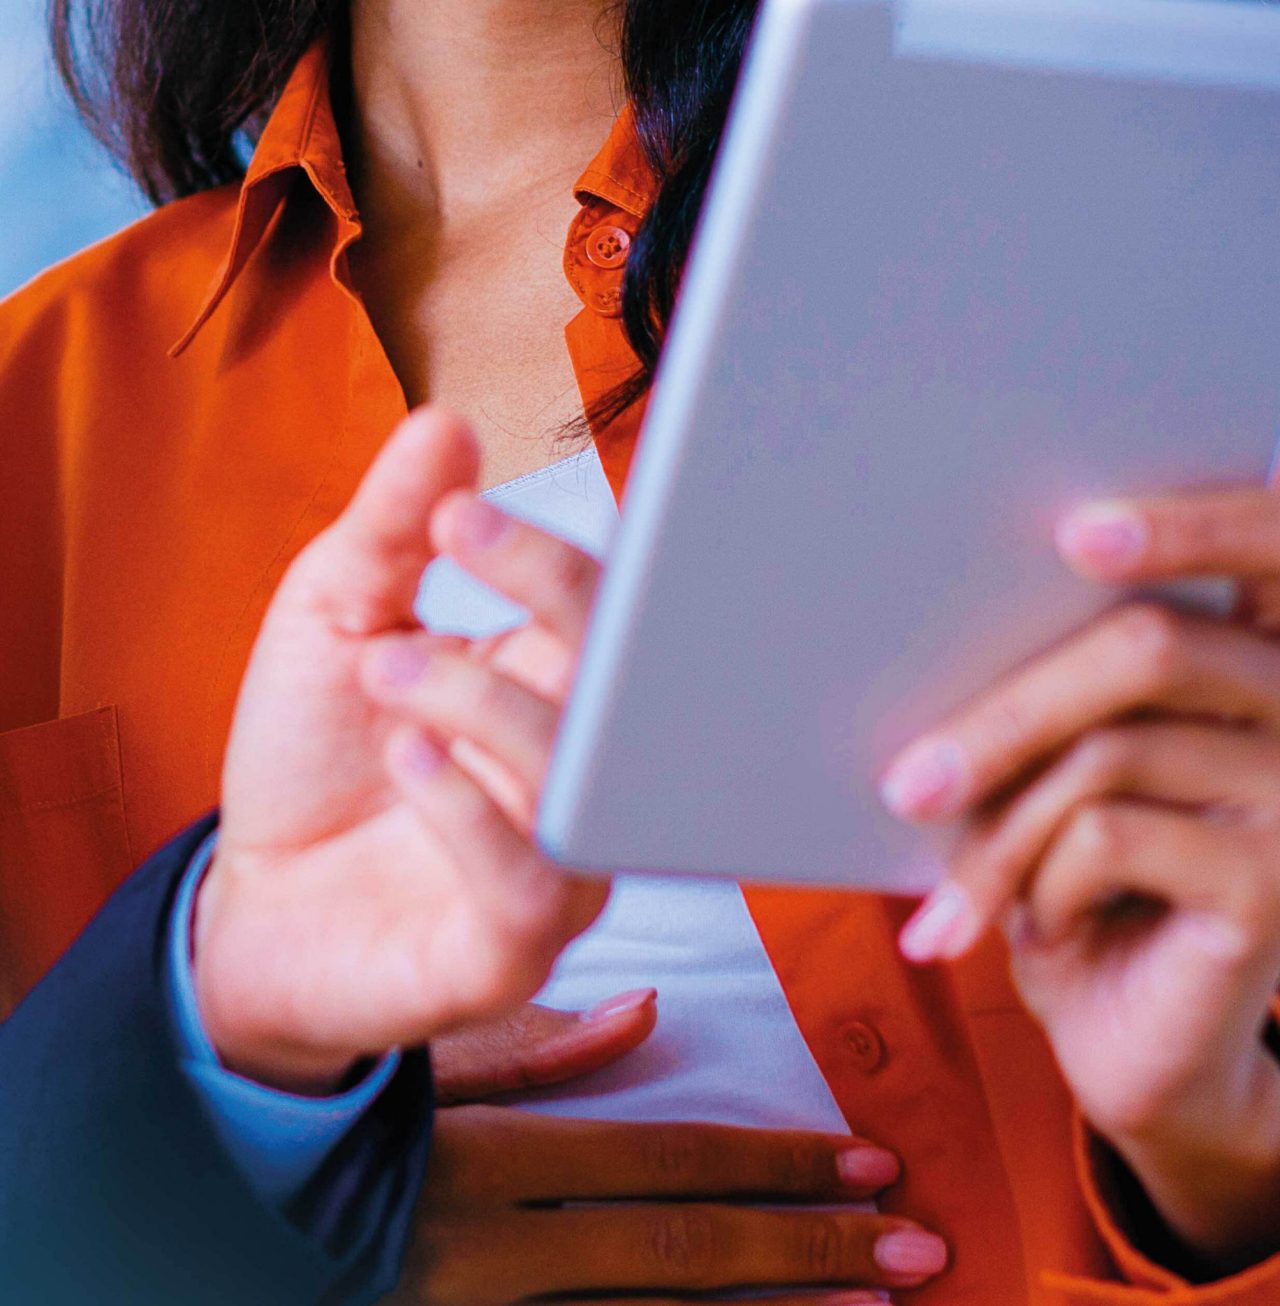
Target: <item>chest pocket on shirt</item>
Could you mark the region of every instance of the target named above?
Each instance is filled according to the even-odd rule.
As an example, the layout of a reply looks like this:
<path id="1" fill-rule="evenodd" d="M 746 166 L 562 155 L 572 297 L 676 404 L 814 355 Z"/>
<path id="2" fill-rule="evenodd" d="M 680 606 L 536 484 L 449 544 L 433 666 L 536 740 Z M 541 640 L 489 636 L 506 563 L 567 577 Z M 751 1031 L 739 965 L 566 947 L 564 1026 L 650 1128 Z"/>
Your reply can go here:
<path id="1" fill-rule="evenodd" d="M 125 818 L 115 708 L 105 708 L 0 734 L 0 1019 L 4 1019 L 27 992 L 57 960 L 132 868 Z"/>

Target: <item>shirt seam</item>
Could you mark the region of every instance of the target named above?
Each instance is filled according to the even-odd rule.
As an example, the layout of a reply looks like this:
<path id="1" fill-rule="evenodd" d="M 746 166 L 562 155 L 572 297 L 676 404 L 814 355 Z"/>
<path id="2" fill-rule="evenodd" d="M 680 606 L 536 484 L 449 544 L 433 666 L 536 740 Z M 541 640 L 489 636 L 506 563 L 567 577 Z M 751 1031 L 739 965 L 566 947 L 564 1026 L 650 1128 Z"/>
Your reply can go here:
<path id="1" fill-rule="evenodd" d="M 556 462 L 530 472 L 486 490 L 479 497 L 486 499 L 504 498 L 515 491 L 551 478 L 559 472 L 571 470 L 571 466 L 589 457 L 594 449 L 584 448 Z"/>
<path id="2" fill-rule="evenodd" d="M 122 790 L 122 785 L 118 779 L 91 791 L 66 798 L 25 803 L 20 801 L 12 803 L 0 803 L 0 811 L 19 813 L 40 813 L 68 809 Z"/>
<path id="3" fill-rule="evenodd" d="M 603 190 L 596 190 L 597 186 L 615 190 L 635 206 L 635 210 L 628 210 L 633 217 L 642 218 L 649 202 L 648 198 L 612 173 L 596 171 L 585 174 L 579 186 L 579 194 L 585 193 L 608 203 L 616 203 L 614 197 Z"/>

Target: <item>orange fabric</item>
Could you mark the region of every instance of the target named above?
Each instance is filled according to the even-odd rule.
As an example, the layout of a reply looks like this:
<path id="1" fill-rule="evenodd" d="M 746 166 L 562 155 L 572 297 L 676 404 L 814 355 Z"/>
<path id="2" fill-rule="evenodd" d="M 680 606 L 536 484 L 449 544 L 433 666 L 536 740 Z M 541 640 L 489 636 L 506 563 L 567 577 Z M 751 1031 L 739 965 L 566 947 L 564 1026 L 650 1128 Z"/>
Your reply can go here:
<path id="1" fill-rule="evenodd" d="M 131 867 L 217 801 L 220 764 L 238 684 L 266 605 L 291 557 L 338 513 L 406 405 L 399 384 L 350 280 L 345 251 L 361 232 L 327 92 L 326 52 L 318 45 L 300 63 L 261 140 L 246 181 L 174 204 L 42 276 L 0 308 L 0 595 L 0 1003 L 10 1004 L 41 976 Z M 955 1269 L 912 1300 L 956 1306 L 1074 1306 L 1085 1303 L 1211 1302 L 1255 1306 L 1280 1302 L 1280 1258 L 1230 1281 L 1195 1290 L 1145 1261 L 1123 1238 L 1084 1162 L 1074 1159 L 1071 1103 L 1041 1033 L 1019 1004 L 997 943 L 959 966 L 912 970 L 899 961 L 893 941 L 910 905 L 886 898 L 758 889 L 749 895 L 752 912 L 806 1039 L 852 1125 L 900 1151 L 907 1175 L 885 1205 L 931 1222 L 954 1243 Z M 626 112 L 577 188 L 583 207 L 566 241 L 566 272 L 585 305 L 565 331 L 584 400 L 594 400 L 634 366 L 617 314 L 621 270 L 589 257 L 590 233 L 604 223 L 633 235 L 654 187 Z M 624 487 L 640 419 L 635 413 L 594 434 L 615 493 Z"/>

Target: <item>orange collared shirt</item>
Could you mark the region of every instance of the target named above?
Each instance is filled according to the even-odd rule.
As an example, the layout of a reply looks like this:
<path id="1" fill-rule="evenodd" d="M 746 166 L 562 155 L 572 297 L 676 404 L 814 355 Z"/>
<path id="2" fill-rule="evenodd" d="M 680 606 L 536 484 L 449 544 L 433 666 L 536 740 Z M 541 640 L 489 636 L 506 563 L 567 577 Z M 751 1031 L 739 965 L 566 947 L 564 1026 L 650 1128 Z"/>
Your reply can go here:
<path id="1" fill-rule="evenodd" d="M 242 181 L 172 204 L 42 276 L 0 306 L 0 1003 L 1 1015 L 43 974 L 134 866 L 217 801 L 221 762 L 238 685 L 269 598 L 296 552 L 337 515 L 405 407 L 402 390 L 351 280 L 345 253 L 361 230 L 328 94 L 327 54 L 320 43 L 298 63 Z M 802 1032 L 852 1127 L 899 1151 L 906 1175 L 882 1203 L 944 1232 L 954 1248 L 954 1268 L 911 1300 L 950 1306 L 1082 1306 L 1086 1303 L 1280 1304 L 1280 1258 L 1212 1287 L 1191 1288 L 1132 1248 L 1093 1179 L 1088 1144 L 1042 1033 L 1020 1005 L 998 943 L 956 966 L 907 969 L 893 943 L 909 904 L 871 895 L 754 890 L 747 901 Z M 588 406 L 635 367 L 619 318 L 621 270 L 586 255 L 592 233 L 605 223 L 634 233 L 655 186 L 626 111 L 576 187 L 581 209 L 568 234 L 564 267 L 583 304 L 565 334 L 584 402 Z M 592 432 L 615 494 L 621 495 L 638 431 L 638 412 Z"/>

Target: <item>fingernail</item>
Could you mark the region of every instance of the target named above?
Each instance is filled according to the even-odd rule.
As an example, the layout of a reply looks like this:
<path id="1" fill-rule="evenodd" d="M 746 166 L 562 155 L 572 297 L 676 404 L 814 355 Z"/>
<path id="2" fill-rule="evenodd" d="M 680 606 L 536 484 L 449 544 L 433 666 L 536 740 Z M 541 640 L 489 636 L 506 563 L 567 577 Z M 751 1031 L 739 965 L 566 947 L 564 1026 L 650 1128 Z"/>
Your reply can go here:
<path id="1" fill-rule="evenodd" d="M 932 892 L 904 928 L 899 939 L 900 950 L 908 960 L 920 964 L 940 959 L 950 959 L 959 955 L 971 945 L 977 935 L 977 922 L 971 899 L 966 890 L 954 882 L 946 881 Z"/>
<path id="2" fill-rule="evenodd" d="M 896 1181 L 900 1173 L 900 1163 L 894 1154 L 884 1149 L 863 1146 L 850 1149 L 839 1154 L 836 1159 L 837 1174 L 842 1182 L 852 1187 L 877 1189 L 886 1187 Z"/>
<path id="3" fill-rule="evenodd" d="M 902 817 L 941 816 L 949 815 L 958 809 L 964 783 L 965 761 L 961 747 L 950 741 L 920 741 L 906 750 L 891 767 L 880 785 L 881 800 L 893 812 Z"/>
<path id="4" fill-rule="evenodd" d="M 874 1257 L 877 1265 L 886 1272 L 901 1276 L 920 1277 L 936 1275 L 946 1268 L 948 1256 L 946 1244 L 941 1238 L 922 1230 L 900 1230 L 881 1236 L 874 1245 Z"/>
<path id="5" fill-rule="evenodd" d="M 592 1022 L 606 1020 L 643 1007 L 656 999 L 657 991 L 652 988 L 629 991 L 607 999 L 583 1014 L 580 1018 L 585 1022 Z"/>
<path id="6" fill-rule="evenodd" d="M 446 753 L 430 740 L 422 736 L 414 736 L 406 741 L 402 748 L 402 756 L 405 767 L 410 773 L 419 778 L 428 778 L 438 772 L 446 759 Z"/>
<path id="7" fill-rule="evenodd" d="M 375 673 L 381 682 L 392 688 L 407 688 L 417 683 L 425 673 L 430 657 L 429 651 L 419 643 L 397 642 L 383 647 L 378 653 L 375 660 Z"/>
<path id="8" fill-rule="evenodd" d="M 1118 503 L 1099 502 L 1078 507 L 1060 522 L 1055 533 L 1058 549 L 1073 558 L 1105 568 L 1126 566 L 1139 561 L 1149 544 L 1149 530 L 1145 522 L 1126 506 Z"/>
<path id="9" fill-rule="evenodd" d="M 497 541 L 510 525 L 510 518 L 481 499 L 471 499 L 455 515 L 452 530 L 455 540 L 465 546 L 478 549 L 489 547 Z"/>

